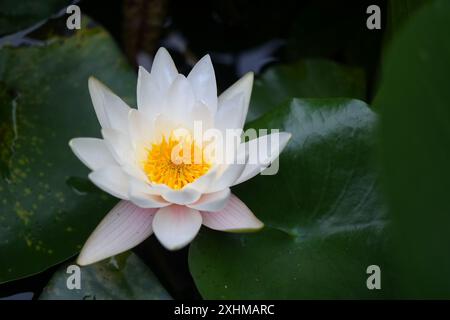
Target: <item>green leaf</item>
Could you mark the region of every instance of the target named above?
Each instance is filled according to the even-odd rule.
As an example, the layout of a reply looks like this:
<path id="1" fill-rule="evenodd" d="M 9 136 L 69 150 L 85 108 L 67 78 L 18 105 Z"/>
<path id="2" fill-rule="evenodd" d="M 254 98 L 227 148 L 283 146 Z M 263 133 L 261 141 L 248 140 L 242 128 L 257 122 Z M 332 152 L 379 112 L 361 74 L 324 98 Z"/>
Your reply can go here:
<path id="1" fill-rule="evenodd" d="M 64 265 L 57 271 L 44 289 L 39 299 L 44 300 L 133 300 L 137 299 L 142 300 L 167 300 L 171 298 L 148 267 L 133 253 L 128 252 L 80 269 L 80 289 L 68 289 L 67 282 L 73 283 L 69 277 L 73 277 L 73 273 L 67 273 L 67 268 L 70 264 Z"/>
<path id="2" fill-rule="evenodd" d="M 292 138 L 280 157 L 280 171 L 274 176 L 258 176 L 233 190 L 265 224 L 265 230 L 254 234 L 229 234 L 211 231 L 203 231 L 190 247 L 190 270 L 203 297 L 210 299 L 285 299 L 308 298 L 372 298 L 385 297 L 390 294 L 388 263 L 384 257 L 388 240 L 385 234 L 387 223 L 377 185 L 377 174 L 371 163 L 371 154 L 374 142 L 373 133 L 376 116 L 363 101 L 349 99 L 296 99 L 275 109 L 248 126 L 256 128 L 275 128 L 292 133 Z M 368 290 L 366 286 L 366 267 L 376 263 L 383 271 L 383 290 Z"/>
<path id="3" fill-rule="evenodd" d="M 47 45 L 36 47 L 4 47 L 0 51 L 0 164 L 0 282 L 11 280 L 39 272 L 76 254 L 89 234 L 113 205 L 115 201 L 95 187 L 87 180 L 88 171 L 73 154 L 68 146 L 68 142 L 72 137 L 89 136 L 99 136 L 100 130 L 89 96 L 87 83 L 89 75 L 95 75 L 128 101 L 133 103 L 136 78 L 109 35 L 101 29 L 84 29 L 71 38 L 64 39 L 58 38 L 50 39 Z"/>
<path id="4" fill-rule="evenodd" d="M 393 217 L 396 234 L 397 252 L 392 255 L 397 262 L 399 271 L 396 281 L 402 295 L 411 298 L 450 298 L 450 203 L 449 199 L 450 185 L 450 91 L 448 87 L 448 77 L 450 73 L 450 44 L 448 35 L 450 34 L 450 1 L 436 1 L 421 10 L 405 24 L 403 29 L 394 38 L 390 49 L 386 54 L 380 91 L 375 103 L 376 107 L 382 109 L 381 142 L 381 151 L 386 191 Z"/>
<path id="5" fill-rule="evenodd" d="M 13 33 L 33 25 L 45 19 L 50 18 L 50 16 L 56 13 L 72 2 L 69 0 L 48 0 L 44 1 L 28 0 L 23 0 L 19 1 L 13 0 L 2 0 L 0 4 L 0 35 Z"/>
<path id="6" fill-rule="evenodd" d="M 346 67 L 327 60 L 315 60 L 311 59 L 298 62 L 294 64 L 282 66 L 278 66 L 268 69 L 260 78 L 255 81 L 249 113 L 247 117 L 247 121 L 253 120 L 260 116 L 269 110 L 289 100 L 294 97 L 309 98 L 320 98 L 345 97 L 363 99 L 365 96 L 365 85 L 364 72 L 358 68 Z"/>
<path id="7" fill-rule="evenodd" d="M 394 33 L 396 33 L 406 21 L 412 17 L 414 13 L 424 5 L 431 2 L 431 0 L 389 0 L 388 7 L 388 23 L 387 21 L 388 33 L 387 31 L 388 36 L 392 37 Z"/>

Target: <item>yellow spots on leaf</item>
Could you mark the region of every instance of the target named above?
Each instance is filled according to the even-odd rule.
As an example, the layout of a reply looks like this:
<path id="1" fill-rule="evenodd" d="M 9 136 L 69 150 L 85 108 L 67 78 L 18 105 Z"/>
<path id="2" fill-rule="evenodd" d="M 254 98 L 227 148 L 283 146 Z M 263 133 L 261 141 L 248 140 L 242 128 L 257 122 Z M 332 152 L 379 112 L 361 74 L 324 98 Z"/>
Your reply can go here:
<path id="1" fill-rule="evenodd" d="M 16 202 L 15 205 L 15 213 L 24 224 L 24 225 L 28 225 L 30 219 L 33 214 L 33 212 L 25 209 L 19 202 Z"/>
<path id="2" fill-rule="evenodd" d="M 28 239 L 30 238 L 25 238 L 26 243 L 28 247 L 32 247 L 33 244 L 32 240 Z"/>

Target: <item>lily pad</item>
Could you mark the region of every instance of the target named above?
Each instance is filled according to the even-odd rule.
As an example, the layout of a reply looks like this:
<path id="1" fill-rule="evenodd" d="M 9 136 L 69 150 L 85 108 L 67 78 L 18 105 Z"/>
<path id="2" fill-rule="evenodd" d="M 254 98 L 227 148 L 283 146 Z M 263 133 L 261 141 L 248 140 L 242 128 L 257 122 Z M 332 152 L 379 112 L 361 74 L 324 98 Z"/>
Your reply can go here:
<path id="1" fill-rule="evenodd" d="M 386 193 L 393 219 L 397 252 L 392 255 L 398 265 L 399 275 L 395 278 L 399 293 L 408 298 L 431 298 L 450 299 L 450 200 L 450 94 L 448 78 L 450 71 L 450 44 L 448 38 L 450 31 L 450 1 L 443 0 L 430 3 L 426 5 L 404 23 L 403 28 L 396 34 L 386 55 L 379 95 L 375 101 L 376 107 L 382 110 L 381 135 L 382 160 Z"/>
<path id="2" fill-rule="evenodd" d="M 71 276 L 74 276 L 76 271 L 69 269 L 70 273 L 66 272 L 71 264 L 63 265 L 54 275 L 39 297 L 42 300 L 133 300 L 137 299 L 142 300 L 167 300 L 171 298 L 148 267 L 133 253 L 128 252 L 92 265 L 80 268 L 80 289 L 72 287 L 68 289 L 67 282 L 71 285 L 73 284 Z"/>
<path id="3" fill-rule="evenodd" d="M 31 26 L 42 20 L 46 19 L 71 3 L 73 1 L 67 0 L 48 0 L 44 1 L 26 0 L 17 1 L 13 0 L 2 0 L 0 4 L 0 35 L 12 33 Z"/>
<path id="4" fill-rule="evenodd" d="M 258 176 L 233 190 L 265 224 L 264 230 L 254 234 L 230 234 L 203 230 L 190 247 L 190 270 L 202 296 L 209 299 L 220 299 L 375 298 L 387 297 L 392 293 L 389 284 L 389 262 L 384 258 L 390 241 L 386 234 L 388 224 L 382 200 L 378 191 L 377 171 L 373 168 L 371 155 L 374 145 L 374 127 L 378 118 L 363 101 L 348 99 L 294 99 L 290 102 L 274 110 L 247 126 L 257 128 L 275 128 L 292 133 L 292 138 L 281 155 L 279 171 L 276 175 Z M 368 290 L 366 283 L 368 276 L 366 270 L 369 265 L 378 265 L 383 271 L 382 290 Z"/>
<path id="5" fill-rule="evenodd" d="M 298 61 L 294 64 L 277 66 L 268 69 L 260 78 L 255 81 L 249 113 L 247 117 L 247 122 L 255 119 L 271 109 L 289 101 L 292 97 L 307 98 L 321 98 L 344 97 L 361 99 L 365 98 L 365 78 L 363 70 L 358 68 L 343 66 L 331 61 L 316 59 Z"/>
<path id="6" fill-rule="evenodd" d="M 68 142 L 72 137 L 87 136 L 99 136 L 100 130 L 89 96 L 87 82 L 90 75 L 96 76 L 129 102 L 133 102 L 134 97 L 136 76 L 123 57 L 110 36 L 100 28 L 90 29 L 85 28 L 69 38 L 54 38 L 49 40 L 47 45 L 36 47 L 5 47 L 0 50 L 0 144 L 0 283 L 34 274 L 69 258 L 78 252 L 87 237 L 101 219 L 114 204 L 115 200 L 93 187 L 87 179 L 88 170 L 75 157 L 68 146 Z"/>

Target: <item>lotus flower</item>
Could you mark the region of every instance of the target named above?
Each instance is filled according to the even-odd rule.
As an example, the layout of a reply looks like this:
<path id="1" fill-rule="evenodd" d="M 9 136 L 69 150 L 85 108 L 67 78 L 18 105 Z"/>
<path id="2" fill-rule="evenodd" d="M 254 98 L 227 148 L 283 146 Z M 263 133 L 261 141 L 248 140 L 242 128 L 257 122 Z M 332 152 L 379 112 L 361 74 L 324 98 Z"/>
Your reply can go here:
<path id="1" fill-rule="evenodd" d="M 133 248 L 153 233 L 164 247 L 170 250 L 180 249 L 192 241 L 197 234 L 202 224 L 214 230 L 233 232 L 259 230 L 263 225 L 246 205 L 230 192 L 230 187 L 243 182 L 258 174 L 275 160 L 290 138 L 289 133 L 274 133 L 243 143 L 238 143 L 236 148 L 224 148 L 224 153 L 231 153 L 238 160 L 234 163 L 219 163 L 205 153 L 206 147 L 192 136 L 194 122 L 201 122 L 204 130 L 213 129 L 223 132 L 228 129 L 241 130 L 247 114 L 253 81 L 253 74 L 249 72 L 218 97 L 214 70 L 209 55 L 204 56 L 193 68 L 187 77 L 179 74 L 168 52 L 162 48 L 157 51 L 150 73 L 140 66 L 137 85 L 137 109 L 131 108 L 97 80 L 91 77 L 89 81 L 89 89 L 95 111 L 101 126 L 102 139 L 94 138 L 73 138 L 69 144 L 76 156 L 92 171 L 89 175 L 90 180 L 101 189 L 121 200 L 106 216 L 90 236 L 82 249 L 77 261 L 78 265 L 88 265 Z M 278 150 L 268 151 L 261 161 L 250 163 L 248 150 L 256 145 L 264 150 L 268 138 L 276 138 L 279 142 Z M 174 149 L 180 145 L 184 148 L 179 153 L 187 161 L 179 162 L 173 161 Z M 186 151 L 193 151 L 199 161 L 189 161 L 195 159 Z"/>

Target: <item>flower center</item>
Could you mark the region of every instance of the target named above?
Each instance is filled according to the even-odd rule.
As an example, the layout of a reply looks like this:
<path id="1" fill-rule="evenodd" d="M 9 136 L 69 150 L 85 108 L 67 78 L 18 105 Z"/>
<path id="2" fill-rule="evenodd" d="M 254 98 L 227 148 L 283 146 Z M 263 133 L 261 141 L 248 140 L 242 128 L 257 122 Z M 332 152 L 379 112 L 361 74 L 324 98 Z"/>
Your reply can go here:
<path id="1" fill-rule="evenodd" d="M 146 160 L 144 161 L 143 168 L 147 176 L 152 183 L 164 184 L 173 189 L 181 189 L 187 184 L 191 183 L 206 173 L 210 169 L 211 164 L 205 160 L 204 152 L 203 148 L 199 147 L 195 142 L 188 138 L 177 138 L 171 137 L 167 140 L 164 136 L 161 142 L 152 145 L 148 152 Z"/>

